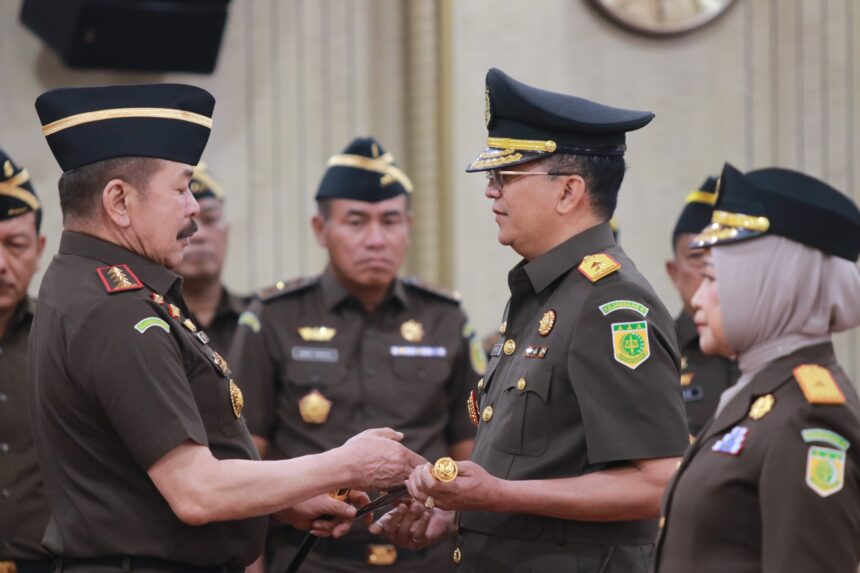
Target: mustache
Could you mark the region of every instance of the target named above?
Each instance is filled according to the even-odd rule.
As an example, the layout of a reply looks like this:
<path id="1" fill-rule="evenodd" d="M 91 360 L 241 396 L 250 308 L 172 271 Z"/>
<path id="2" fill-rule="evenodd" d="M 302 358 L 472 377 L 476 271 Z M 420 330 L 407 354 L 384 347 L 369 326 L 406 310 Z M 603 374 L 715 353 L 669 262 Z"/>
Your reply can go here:
<path id="1" fill-rule="evenodd" d="M 177 235 L 178 240 L 189 238 L 197 232 L 198 228 L 196 221 L 192 219 L 187 226 L 182 229 Z"/>

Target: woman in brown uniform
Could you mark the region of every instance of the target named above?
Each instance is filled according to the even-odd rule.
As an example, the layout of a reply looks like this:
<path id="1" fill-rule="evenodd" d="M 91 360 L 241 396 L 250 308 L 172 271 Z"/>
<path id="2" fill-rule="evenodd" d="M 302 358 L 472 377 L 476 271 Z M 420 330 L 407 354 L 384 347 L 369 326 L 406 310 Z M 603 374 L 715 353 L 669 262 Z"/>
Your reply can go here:
<path id="1" fill-rule="evenodd" d="M 742 376 L 736 385 L 723 394 L 715 414 L 687 453 L 665 497 L 663 527 L 656 554 L 657 573 L 819 572 L 856 573 L 860 552 L 860 405 L 855 389 L 836 360 L 830 335 L 860 325 L 860 271 L 856 264 L 860 248 L 860 212 L 854 203 L 831 187 L 806 175 L 783 169 L 765 169 L 743 174 L 726 164 L 711 226 L 696 238 L 698 247 L 712 247 L 712 256 L 703 273 L 704 281 L 692 300 L 703 352 L 737 357 Z"/>

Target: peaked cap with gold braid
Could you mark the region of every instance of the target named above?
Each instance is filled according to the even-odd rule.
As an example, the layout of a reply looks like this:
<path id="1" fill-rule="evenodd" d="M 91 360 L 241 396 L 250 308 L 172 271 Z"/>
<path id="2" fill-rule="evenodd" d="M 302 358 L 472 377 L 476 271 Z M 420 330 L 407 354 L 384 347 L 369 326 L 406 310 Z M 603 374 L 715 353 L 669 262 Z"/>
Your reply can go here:
<path id="1" fill-rule="evenodd" d="M 327 165 L 327 169 L 322 179 L 315 197 L 316 200 L 339 198 L 370 202 L 378 202 L 406 193 L 411 193 L 413 189 L 412 182 L 396 165 L 392 155 L 384 151 L 381 145 L 372 137 L 354 139 L 341 153 L 330 158 Z"/>
<path id="2" fill-rule="evenodd" d="M 709 175 L 704 182 L 696 189 L 690 192 L 685 199 L 685 205 L 675 225 L 672 236 L 672 249 L 676 247 L 678 238 L 683 234 L 697 234 L 710 224 L 712 215 L 717 198 L 717 178 Z"/>
<path id="3" fill-rule="evenodd" d="M 30 181 L 30 177 L 27 170 L 18 166 L 14 162 L 4 151 L 0 148 L 0 221 L 13 218 L 31 212 L 36 212 L 36 226 L 38 231 L 41 223 L 42 211 L 41 204 Z"/>

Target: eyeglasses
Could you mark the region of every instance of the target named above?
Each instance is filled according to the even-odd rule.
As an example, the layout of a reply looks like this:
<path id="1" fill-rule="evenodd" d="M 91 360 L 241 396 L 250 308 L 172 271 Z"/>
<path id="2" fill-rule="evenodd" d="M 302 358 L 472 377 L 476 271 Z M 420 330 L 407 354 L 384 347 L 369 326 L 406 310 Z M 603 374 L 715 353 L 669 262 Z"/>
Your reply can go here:
<path id="1" fill-rule="evenodd" d="M 514 177 L 517 176 L 539 175 L 550 176 L 560 176 L 575 175 L 575 173 L 568 173 L 537 171 L 518 171 L 496 170 L 490 170 L 485 172 L 488 183 L 501 192 L 504 187 L 506 176 Z"/>

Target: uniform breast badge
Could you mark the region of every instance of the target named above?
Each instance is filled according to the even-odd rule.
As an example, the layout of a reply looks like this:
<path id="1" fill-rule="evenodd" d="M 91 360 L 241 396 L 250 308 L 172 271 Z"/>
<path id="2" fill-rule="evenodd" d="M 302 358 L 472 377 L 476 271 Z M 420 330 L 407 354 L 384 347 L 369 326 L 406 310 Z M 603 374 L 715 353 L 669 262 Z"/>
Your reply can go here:
<path id="1" fill-rule="evenodd" d="M 745 440 L 749 431 L 748 428 L 741 426 L 736 426 L 714 443 L 711 449 L 715 452 L 738 456 L 742 452 Z"/>
<path id="2" fill-rule="evenodd" d="M 181 312 L 178 306 L 177 306 L 173 304 L 168 304 L 168 313 L 171 317 L 175 319 L 179 319 L 181 316 Z"/>
<path id="3" fill-rule="evenodd" d="M 690 386 L 695 375 L 693 372 L 685 372 L 680 375 L 680 384 L 682 387 L 686 387 Z"/>
<path id="4" fill-rule="evenodd" d="M 749 417 L 754 420 L 758 420 L 766 416 L 772 409 L 775 403 L 775 397 L 771 394 L 767 394 L 756 399 L 750 408 L 749 413 Z"/>
<path id="5" fill-rule="evenodd" d="M 299 402 L 299 409 L 303 422 L 310 424 L 322 424 L 326 422 L 332 407 L 332 402 L 316 389 L 301 398 Z"/>
<path id="6" fill-rule="evenodd" d="M 635 369 L 649 358 L 650 352 L 648 333 L 648 322 L 637 322 L 615 323 L 610 325 L 612 332 L 614 357 L 616 361 L 631 369 Z"/>
<path id="7" fill-rule="evenodd" d="M 528 346 L 524 352 L 524 357 L 526 358 L 543 359 L 546 355 L 548 349 L 544 346 Z"/>
<path id="8" fill-rule="evenodd" d="M 424 336 L 424 330 L 422 324 L 414 319 L 410 319 L 401 325 L 400 330 L 402 337 L 409 342 L 416 343 L 422 340 Z"/>
<path id="9" fill-rule="evenodd" d="M 492 418 L 493 414 L 493 410 L 492 406 L 488 405 L 484 409 L 482 413 L 482 418 L 483 422 L 488 423 Z"/>
<path id="10" fill-rule="evenodd" d="M 539 319 L 538 331 L 541 336 L 548 336 L 554 327 L 556 321 L 557 315 L 554 310 L 551 309 L 544 312 L 540 320 Z"/>
<path id="11" fill-rule="evenodd" d="M 96 269 L 97 273 L 103 284 L 107 292 L 111 294 L 125 291 L 142 289 L 143 285 L 140 281 L 127 265 L 121 264 Z"/>
<path id="12" fill-rule="evenodd" d="M 478 403 L 477 394 L 474 390 L 471 390 L 467 401 L 467 405 L 469 417 L 473 425 L 477 427 L 479 424 L 479 416 L 480 416 Z"/>
<path id="13" fill-rule="evenodd" d="M 327 342 L 331 340 L 336 334 L 336 329 L 330 327 L 322 326 L 313 327 L 309 326 L 304 326 L 297 329 L 300 336 L 304 341 Z"/>
<path id="14" fill-rule="evenodd" d="M 240 388 L 235 383 L 232 379 L 229 382 L 229 389 L 232 408 L 234 415 L 237 419 L 240 418 L 244 405 L 243 395 Z"/>
<path id="15" fill-rule="evenodd" d="M 622 266 L 618 262 L 608 255 L 604 253 L 585 256 L 577 269 L 591 282 L 596 282 L 602 278 L 609 275 L 618 270 Z"/>
<path id="16" fill-rule="evenodd" d="M 458 473 L 458 467 L 456 462 L 450 457 L 442 457 L 436 461 L 431 470 L 431 474 L 438 481 L 446 483 L 454 481 L 457 477 Z"/>
<path id="17" fill-rule="evenodd" d="M 793 371 L 795 378 L 800 386 L 805 397 L 809 403 L 818 404 L 843 404 L 846 400 L 844 395 L 828 369 L 814 364 L 807 364 L 796 367 Z"/>

